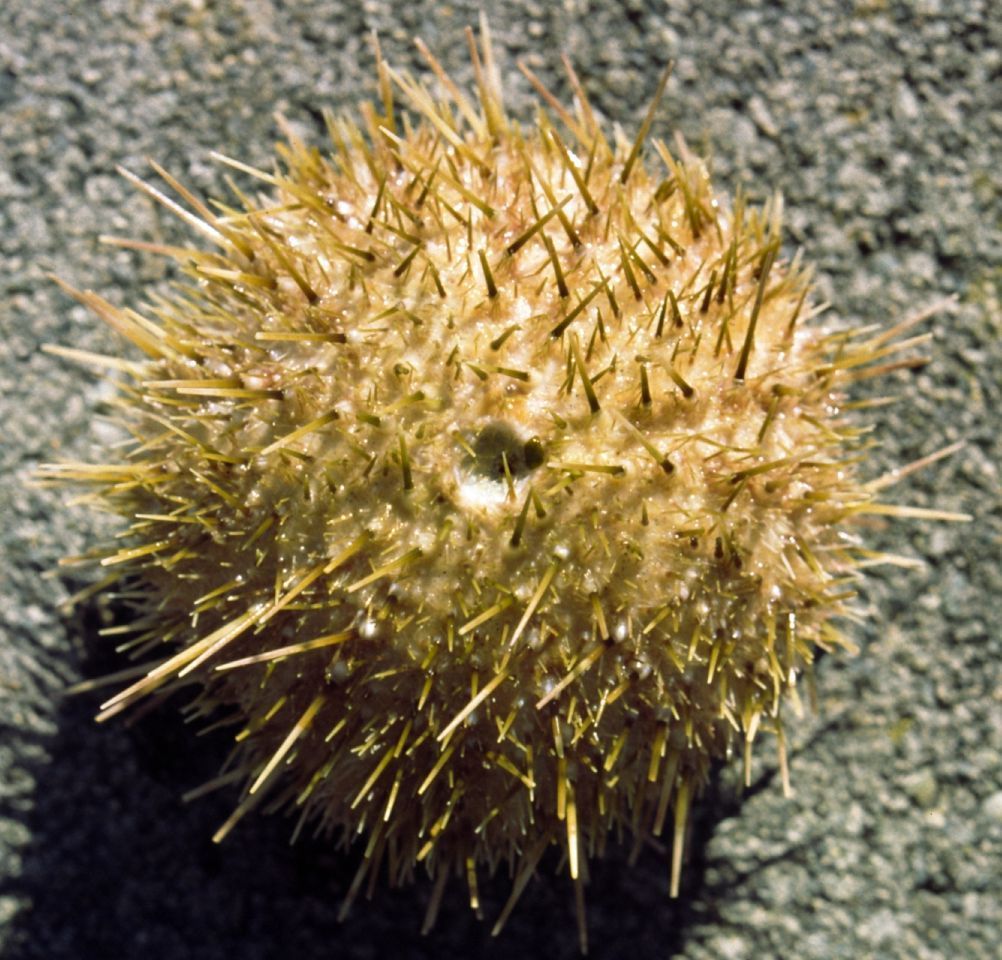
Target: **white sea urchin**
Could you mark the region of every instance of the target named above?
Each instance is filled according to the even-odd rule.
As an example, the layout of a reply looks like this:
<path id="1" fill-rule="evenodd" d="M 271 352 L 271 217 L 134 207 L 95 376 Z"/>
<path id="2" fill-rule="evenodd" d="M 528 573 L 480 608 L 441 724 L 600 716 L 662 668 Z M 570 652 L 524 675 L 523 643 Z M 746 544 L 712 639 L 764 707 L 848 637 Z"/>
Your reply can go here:
<path id="1" fill-rule="evenodd" d="M 871 513 L 947 516 L 877 503 L 882 483 L 859 479 L 865 432 L 846 419 L 848 386 L 913 360 L 895 357 L 921 339 L 897 340 L 913 320 L 883 330 L 831 331 L 817 326 L 807 269 L 781 257 L 780 202 L 719 204 L 700 160 L 654 139 L 655 171 L 641 159 L 659 93 L 634 142 L 608 141 L 572 72 L 576 108 L 566 109 L 526 70 L 549 110 L 524 129 L 507 117 L 488 39 L 479 53 L 471 41 L 479 101 L 468 100 L 422 46 L 448 100 L 378 60 L 381 105 L 363 108 L 364 128 L 330 118 L 331 158 L 290 136 L 273 174 L 220 158 L 266 185 L 266 195 L 211 209 L 157 167 L 180 204 L 130 175 L 140 188 L 189 222 L 210 249 L 155 248 L 180 262 L 188 279 L 145 313 L 115 308 L 92 292 L 70 291 L 145 353 L 140 361 L 107 361 L 125 373 L 117 408 L 134 441 L 120 462 L 48 466 L 46 478 L 92 485 L 99 499 L 130 520 L 129 537 L 99 554 L 110 584 L 125 572 L 139 583 L 131 685 L 104 703 L 102 718 L 185 684 L 198 688 L 193 714 L 235 723 L 236 749 L 219 783 L 243 782 L 243 797 L 217 839 L 258 803 L 296 810 L 324 834 L 365 838 L 365 857 L 347 902 L 368 874 L 384 868 L 395 883 L 422 864 L 438 879 L 429 922 L 448 875 L 464 875 L 476 905 L 478 869 L 512 865 L 515 886 L 499 928 L 546 848 L 560 846 L 579 893 L 586 858 L 600 855 L 611 830 L 659 833 L 673 809 L 672 894 L 678 891 L 685 820 L 713 760 L 750 747 L 759 731 L 775 733 L 785 780 L 782 707 L 817 650 L 845 644 L 831 619 L 845 612 L 857 566 L 874 558 L 849 534 L 854 518 Z M 418 122 L 400 115 L 392 89 L 400 90 Z"/>

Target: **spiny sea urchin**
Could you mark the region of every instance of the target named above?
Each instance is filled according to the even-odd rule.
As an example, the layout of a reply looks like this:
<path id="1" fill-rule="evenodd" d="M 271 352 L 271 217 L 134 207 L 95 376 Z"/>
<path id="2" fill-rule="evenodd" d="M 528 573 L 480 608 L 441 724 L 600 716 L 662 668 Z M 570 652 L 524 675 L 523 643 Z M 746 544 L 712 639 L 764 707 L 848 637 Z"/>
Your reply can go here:
<path id="1" fill-rule="evenodd" d="M 506 115 L 488 38 L 471 47 L 479 100 L 468 99 L 422 45 L 447 101 L 377 59 L 381 105 L 363 108 L 364 128 L 330 117 L 331 159 L 290 136 L 272 174 L 219 158 L 266 185 L 266 195 L 208 207 L 157 167 L 182 204 L 126 174 L 210 242 L 207 250 L 131 244 L 175 258 L 189 279 L 142 313 L 66 288 L 147 355 L 139 362 L 57 351 L 122 372 L 117 409 L 133 440 L 120 463 L 50 465 L 45 478 L 93 486 L 96 499 L 131 520 L 127 539 L 97 554 L 110 585 L 127 575 L 137 616 L 129 642 L 133 683 L 104 704 L 101 718 L 187 685 L 197 688 L 191 714 L 236 725 L 236 748 L 217 784 L 242 782 L 244 795 L 217 840 L 258 804 L 295 810 L 322 834 L 365 838 L 365 856 L 346 903 L 382 868 L 398 883 L 423 864 L 436 879 L 429 924 L 449 875 L 465 876 L 476 907 L 478 870 L 508 864 L 515 880 L 499 929 L 548 846 L 561 847 L 579 895 L 588 857 L 601 856 L 609 831 L 659 834 L 673 810 L 672 894 L 678 892 L 686 817 L 714 759 L 750 749 L 759 730 L 775 733 L 785 781 L 782 708 L 818 649 L 845 645 L 831 619 L 846 613 L 857 568 L 876 559 L 849 532 L 861 515 L 949 516 L 875 501 L 888 479 L 860 480 L 867 432 L 847 420 L 846 390 L 856 381 L 917 361 L 896 356 L 925 338 L 897 339 L 916 318 L 880 331 L 819 328 L 807 269 L 781 257 L 780 202 L 720 204 L 701 161 L 655 139 L 656 173 L 641 158 L 666 75 L 634 141 L 607 140 L 570 68 L 577 103 L 568 111 L 525 69 L 549 110 L 523 130 Z M 392 89 L 401 90 L 418 121 L 400 115 Z"/>

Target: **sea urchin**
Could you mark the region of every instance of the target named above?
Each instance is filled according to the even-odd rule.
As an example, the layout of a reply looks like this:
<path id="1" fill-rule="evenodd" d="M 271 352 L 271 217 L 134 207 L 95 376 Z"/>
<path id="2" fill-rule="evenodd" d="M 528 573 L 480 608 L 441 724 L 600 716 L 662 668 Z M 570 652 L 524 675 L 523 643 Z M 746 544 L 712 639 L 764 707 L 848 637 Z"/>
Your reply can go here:
<path id="1" fill-rule="evenodd" d="M 569 67 L 576 106 L 568 111 L 525 69 L 547 108 L 525 129 L 507 117 L 487 37 L 480 51 L 470 39 L 479 98 L 469 100 L 421 45 L 447 100 L 378 59 L 380 105 L 363 108 L 364 127 L 330 117 L 331 157 L 290 136 L 272 173 L 219 159 L 264 184 L 264 195 L 209 207 L 157 167 L 180 202 L 127 175 L 201 234 L 207 250 L 131 244 L 173 256 L 188 278 L 144 312 L 116 308 L 92 292 L 70 291 L 146 355 L 137 361 L 58 351 L 121 371 L 117 410 L 132 439 L 119 463 L 49 465 L 45 478 L 92 486 L 97 500 L 131 520 L 128 536 L 97 555 L 109 585 L 126 576 L 135 613 L 130 685 L 105 703 L 101 718 L 187 685 L 197 689 L 192 715 L 235 724 L 237 745 L 218 783 L 242 782 L 243 795 L 217 840 L 258 804 L 294 810 L 321 834 L 364 838 L 365 856 L 346 902 L 379 870 L 401 883 L 422 863 L 437 880 L 429 923 L 449 875 L 466 877 L 475 907 L 478 871 L 508 864 L 515 881 L 500 927 L 546 848 L 560 847 L 579 894 L 587 857 L 600 856 L 610 832 L 675 833 L 670 888 L 677 893 L 687 813 L 714 760 L 750 750 L 759 731 L 775 734 L 785 780 L 782 709 L 817 650 L 845 645 L 832 620 L 846 612 L 857 567 L 874 559 L 849 532 L 863 514 L 947 515 L 877 503 L 883 481 L 859 479 L 867 432 L 846 419 L 848 386 L 917 359 L 898 359 L 911 319 L 885 330 L 827 331 L 816 324 L 808 270 L 781 255 L 780 202 L 720 204 L 700 160 L 654 139 L 654 171 L 641 156 L 667 74 L 635 140 L 607 139 Z M 400 114 L 392 91 L 399 89 L 417 120 Z"/>

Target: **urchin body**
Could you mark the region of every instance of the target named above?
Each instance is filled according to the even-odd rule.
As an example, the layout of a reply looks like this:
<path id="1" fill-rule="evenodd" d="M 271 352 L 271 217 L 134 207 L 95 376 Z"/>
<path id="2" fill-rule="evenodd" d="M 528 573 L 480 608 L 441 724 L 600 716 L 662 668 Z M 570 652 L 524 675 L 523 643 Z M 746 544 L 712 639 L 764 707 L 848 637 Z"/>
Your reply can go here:
<path id="1" fill-rule="evenodd" d="M 514 865 L 517 894 L 547 846 L 562 847 L 575 881 L 612 831 L 658 832 L 674 810 L 674 890 L 688 805 L 713 760 L 750 745 L 760 728 L 782 735 L 781 705 L 817 648 L 842 642 L 830 619 L 843 612 L 858 553 L 846 525 L 879 506 L 857 475 L 861 432 L 843 420 L 844 389 L 895 349 L 890 334 L 834 334 L 813 325 L 807 272 L 780 259 L 780 205 L 719 204 L 700 161 L 656 142 L 658 171 L 641 161 L 637 143 L 608 143 L 586 104 L 522 131 L 505 117 L 488 52 L 475 105 L 453 89 L 454 104 L 441 107 L 417 84 L 380 66 L 383 107 L 367 112 L 368 135 L 332 120 L 333 159 L 292 140 L 267 182 L 267 196 L 213 213 L 175 184 L 211 249 L 174 251 L 191 280 L 147 317 L 77 294 L 147 353 L 121 390 L 121 415 L 136 442 L 118 465 L 52 467 L 50 476 L 97 484 L 101 498 L 132 520 L 132 541 L 108 550 L 101 563 L 136 574 L 145 588 L 132 651 L 142 664 L 138 680 L 104 706 L 108 716 L 149 694 L 197 684 L 196 714 L 230 717 L 239 733 L 227 780 L 243 780 L 244 795 L 220 836 L 257 803 L 300 811 L 300 823 L 366 843 L 364 869 L 404 879 L 422 862 L 436 876 L 465 875 L 475 902 L 477 868 Z M 389 91 L 392 78 L 422 117 L 416 125 L 399 121 Z"/>

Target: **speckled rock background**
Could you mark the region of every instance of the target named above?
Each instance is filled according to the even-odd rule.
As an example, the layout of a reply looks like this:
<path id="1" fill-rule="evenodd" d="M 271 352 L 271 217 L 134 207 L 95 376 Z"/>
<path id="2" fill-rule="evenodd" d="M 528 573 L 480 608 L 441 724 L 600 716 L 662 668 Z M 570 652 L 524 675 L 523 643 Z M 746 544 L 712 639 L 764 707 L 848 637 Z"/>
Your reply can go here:
<path id="1" fill-rule="evenodd" d="M 817 265 L 819 288 L 837 316 L 880 324 L 952 294 L 957 305 L 934 318 L 934 364 L 890 379 L 902 402 L 880 411 L 882 451 L 872 453 L 873 472 L 966 438 L 966 449 L 896 489 L 899 501 L 974 513 L 967 526 L 897 522 L 871 531 L 874 545 L 925 559 L 922 571 L 876 570 L 862 595 L 858 659 L 826 658 L 816 673 L 820 713 L 803 718 L 793 742 L 794 798 L 782 798 L 767 751 L 756 761 L 756 788 L 742 794 L 725 770 L 694 831 L 683 899 L 669 902 L 664 851 L 645 850 L 632 870 L 623 855 L 595 868 L 589 890 L 592 955 L 605 958 L 996 958 L 1002 919 L 1002 749 L 999 451 L 1002 349 L 1002 18 L 989 0 L 823 0 L 777 3 L 498 0 L 489 8 L 513 112 L 531 118 L 529 87 L 513 67 L 519 57 L 566 97 L 556 53 L 567 52 L 603 115 L 635 130 L 666 59 L 677 63 L 655 133 L 678 131 L 712 158 L 719 186 L 761 199 L 776 186 L 787 196 L 790 249 L 801 244 Z M 381 892 L 341 926 L 334 917 L 358 856 L 287 844 L 288 824 L 273 818 L 248 821 L 220 848 L 208 841 L 232 800 L 221 795 L 183 806 L 179 796 L 213 774 L 226 742 L 196 738 L 171 712 L 101 729 L 91 723 L 97 697 L 62 698 L 65 684 L 114 667 L 95 637 L 106 611 L 94 604 L 70 616 L 59 605 L 80 582 L 51 572 L 58 557 L 91 544 L 103 522 L 29 482 L 37 463 L 99 450 L 101 381 L 39 350 L 45 341 L 115 350 L 113 337 L 44 278 L 47 271 L 126 303 L 166 277 L 160 262 L 97 244 L 100 233 L 177 238 L 178 227 L 115 174 L 116 163 L 141 173 L 151 155 L 200 192 L 223 188 L 210 148 L 268 166 L 278 110 L 315 143 L 322 139 L 321 107 L 346 108 L 373 94 L 369 31 L 376 29 L 393 63 L 421 68 L 409 37 L 419 33 L 459 77 L 469 78 L 462 28 L 477 19 L 475 3 L 240 0 L 5 0 L 0 6 L 0 914 L 1 960 L 115 958 L 327 958 L 574 957 L 577 951 L 570 884 L 545 864 L 500 940 L 469 914 L 461 884 L 450 885 L 436 931 L 417 935 L 430 887 Z M 507 893 L 502 877 L 485 891 L 486 915 L 495 916 Z"/>

